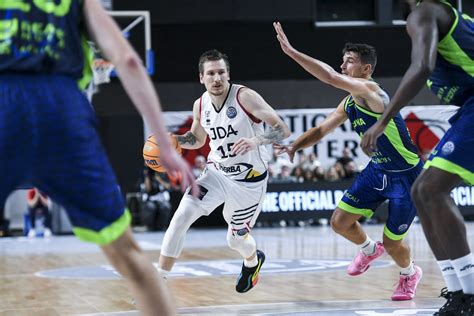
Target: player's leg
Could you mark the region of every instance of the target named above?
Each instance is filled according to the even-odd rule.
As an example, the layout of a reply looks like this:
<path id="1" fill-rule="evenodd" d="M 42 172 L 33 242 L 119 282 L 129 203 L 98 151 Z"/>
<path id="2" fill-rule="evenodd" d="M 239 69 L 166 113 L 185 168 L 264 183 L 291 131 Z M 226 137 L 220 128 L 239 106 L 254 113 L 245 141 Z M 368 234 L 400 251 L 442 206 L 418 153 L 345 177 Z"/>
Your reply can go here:
<path id="1" fill-rule="evenodd" d="M 417 180 L 413 188 L 412 193 L 426 237 L 442 271 L 448 287 L 455 288 L 461 286 L 465 301 L 472 301 L 474 290 L 474 259 L 467 241 L 466 229 L 462 215 L 450 195 L 452 189 L 463 180 L 470 184 L 474 184 L 474 161 L 472 157 L 472 151 L 474 147 L 474 126 L 472 122 L 474 118 L 474 96 L 450 119 L 451 127 L 438 144 L 424 167 L 425 171 Z M 455 282 L 454 274 L 445 272 L 454 270 L 459 283 Z M 448 303 L 456 291 L 449 291 Z M 458 307 L 454 312 L 461 313 L 462 307 Z M 442 313 L 445 306 L 440 309 Z M 474 305 L 469 307 L 474 309 Z"/>
<path id="2" fill-rule="evenodd" d="M 156 269 L 150 263 L 148 258 L 138 245 L 133 236 L 130 229 L 127 229 L 122 235 L 111 243 L 101 247 L 109 260 L 121 275 L 124 276 L 129 284 L 132 294 L 137 299 L 137 304 L 143 315 L 174 315 L 174 306 L 172 297 L 164 282 L 157 276 Z M 157 292 L 161 299 L 157 302 Z"/>
<path id="3" fill-rule="evenodd" d="M 411 202 L 410 197 L 403 199 L 390 200 L 389 215 L 384 230 L 383 241 L 385 250 L 400 268 L 400 275 L 398 284 L 392 296 L 392 300 L 400 301 L 401 300 L 410 300 L 414 298 L 418 284 L 421 280 L 423 273 L 421 268 L 414 263 L 409 246 L 403 240 L 416 214 L 416 210 Z"/>
<path id="4" fill-rule="evenodd" d="M 246 292 L 253 288 L 258 282 L 260 270 L 265 260 L 265 255 L 262 251 L 257 249 L 256 242 L 250 232 L 255 224 L 261 209 L 265 196 L 267 184 L 265 180 L 260 183 L 245 185 L 241 185 L 227 179 L 227 181 L 225 187 L 226 202 L 223 212 L 224 218 L 228 224 L 227 241 L 230 248 L 238 252 L 243 258 L 242 270 L 237 280 L 236 287 L 236 291 L 240 293 Z"/>
<path id="5" fill-rule="evenodd" d="M 357 245 L 362 245 L 367 239 L 367 235 L 363 229 L 358 221 L 363 215 L 351 213 L 342 209 L 337 207 L 334 211 L 331 217 L 330 223 L 333 230 L 338 234 Z"/>
<path id="6" fill-rule="evenodd" d="M 34 165 L 34 185 L 65 207 L 71 221 L 74 233 L 82 240 L 96 243 L 101 246 L 114 265 L 126 279 L 142 311 L 148 315 L 165 315 L 173 313 L 173 304 L 169 301 L 169 296 L 150 260 L 141 252 L 128 231 L 131 219 L 130 213 L 125 212 L 124 202 L 113 172 L 95 128 L 95 116 L 92 108 L 81 92 L 77 90 L 77 84 L 74 79 L 48 77 L 45 81 L 50 84 L 39 92 L 46 96 L 40 99 L 36 108 L 39 137 L 37 156 L 45 158 Z"/>
<path id="7" fill-rule="evenodd" d="M 172 219 L 168 228 L 165 233 L 159 261 L 159 269 L 165 278 L 173 267 L 183 248 L 186 233 L 192 224 L 200 217 L 204 215 L 208 215 L 224 202 L 224 198 L 222 186 L 219 180 L 219 172 L 213 169 L 208 169 L 196 180 L 201 192 L 197 198 L 189 194 L 189 188 L 182 199 L 179 206 Z"/>
<path id="8" fill-rule="evenodd" d="M 382 188 L 386 185 L 386 178 L 376 170 L 370 165 L 359 175 L 351 186 L 345 193 L 338 205 L 331 218 L 331 226 L 334 231 L 360 247 L 360 250 L 348 267 L 347 273 L 354 276 L 365 272 L 369 267 L 371 262 L 381 256 L 384 252 L 383 243 L 374 241 L 367 235 L 358 221 L 363 216 L 369 218 L 373 215 L 374 211 L 385 199 L 380 192 L 373 187 Z"/>

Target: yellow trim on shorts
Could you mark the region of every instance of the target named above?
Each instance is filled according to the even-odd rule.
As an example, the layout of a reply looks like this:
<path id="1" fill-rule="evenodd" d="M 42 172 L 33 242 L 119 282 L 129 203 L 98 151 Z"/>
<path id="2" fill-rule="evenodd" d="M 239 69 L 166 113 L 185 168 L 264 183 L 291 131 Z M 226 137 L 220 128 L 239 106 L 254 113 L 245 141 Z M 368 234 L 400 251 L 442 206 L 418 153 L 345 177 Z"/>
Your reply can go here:
<path id="1" fill-rule="evenodd" d="M 435 157 L 431 160 L 426 162 L 423 168 L 427 169 L 430 167 L 435 167 L 442 170 L 452 174 L 455 174 L 462 178 L 466 183 L 470 185 L 474 185 L 474 174 L 468 170 L 452 162 L 440 157 Z"/>
<path id="2" fill-rule="evenodd" d="M 370 218 L 373 216 L 374 212 L 370 209 L 362 209 L 354 207 L 346 203 L 341 200 L 338 204 L 337 207 L 349 213 L 355 214 L 362 215 L 368 218 Z"/>
<path id="3" fill-rule="evenodd" d="M 390 239 L 396 241 L 397 241 L 401 240 L 405 238 L 408 232 L 408 230 L 404 233 L 400 235 L 395 234 L 390 231 L 386 225 L 384 227 L 384 235 L 385 235 Z"/>
<path id="4" fill-rule="evenodd" d="M 111 243 L 123 235 L 130 225 L 131 223 L 131 215 L 128 209 L 125 209 L 124 213 L 114 222 L 104 228 L 98 232 L 90 229 L 79 227 L 73 227 L 73 232 L 79 239 L 83 241 L 95 243 L 99 245 L 106 245 Z"/>

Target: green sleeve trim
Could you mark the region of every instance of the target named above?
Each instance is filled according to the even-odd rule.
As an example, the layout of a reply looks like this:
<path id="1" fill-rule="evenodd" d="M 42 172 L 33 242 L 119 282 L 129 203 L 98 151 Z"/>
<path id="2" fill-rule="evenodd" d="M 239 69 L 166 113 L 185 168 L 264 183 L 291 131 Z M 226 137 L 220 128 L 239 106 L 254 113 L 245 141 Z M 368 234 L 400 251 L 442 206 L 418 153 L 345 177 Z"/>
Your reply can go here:
<path id="1" fill-rule="evenodd" d="M 426 162 L 423 168 L 427 169 L 430 167 L 435 167 L 439 169 L 443 170 L 449 173 L 458 175 L 460 177 L 467 183 L 470 185 L 474 185 L 474 173 L 473 173 L 466 169 L 441 157 L 435 157 L 431 160 Z"/>
<path id="2" fill-rule="evenodd" d="M 73 231 L 76 236 L 81 240 L 98 244 L 99 245 L 106 245 L 111 243 L 121 236 L 127 230 L 130 225 L 131 221 L 131 215 L 128 209 L 126 209 L 123 215 L 110 225 L 104 228 L 98 232 L 90 229 L 78 227 L 73 227 Z"/>
<path id="3" fill-rule="evenodd" d="M 373 216 L 374 212 L 370 209 L 362 209 L 356 208 L 342 201 L 340 201 L 337 206 L 339 208 L 347 212 L 354 214 L 362 215 L 368 218 L 370 218 Z"/>
<path id="4" fill-rule="evenodd" d="M 388 237 L 390 239 L 396 241 L 401 240 L 405 238 L 408 232 L 408 230 L 404 233 L 400 235 L 392 233 L 385 224 L 384 231 L 384 235 Z"/>
<path id="5" fill-rule="evenodd" d="M 446 35 L 438 44 L 438 52 L 449 62 L 454 65 L 458 66 L 464 70 L 468 74 L 474 78 L 474 62 L 459 46 L 452 36 L 452 34 L 457 25 L 459 20 L 459 16 L 456 10 L 454 10 L 456 17 L 455 21 L 449 31 Z"/>
<path id="6" fill-rule="evenodd" d="M 420 159 L 418 155 L 414 153 L 409 150 L 404 146 L 402 141 L 398 130 L 393 119 L 391 119 L 387 127 L 384 132 L 384 133 L 392 145 L 397 151 L 405 160 L 410 165 L 414 166 L 418 164 Z M 375 118 L 378 120 L 382 114 L 375 113 L 367 110 L 356 104 L 357 108 L 362 112 Z"/>
<path id="7" fill-rule="evenodd" d="M 94 57 L 94 53 L 87 41 L 87 39 L 84 34 L 81 37 L 81 41 L 84 58 L 83 68 L 82 72 L 82 76 L 78 81 L 78 85 L 81 91 L 84 91 L 92 79 L 93 78 L 92 67 Z"/>

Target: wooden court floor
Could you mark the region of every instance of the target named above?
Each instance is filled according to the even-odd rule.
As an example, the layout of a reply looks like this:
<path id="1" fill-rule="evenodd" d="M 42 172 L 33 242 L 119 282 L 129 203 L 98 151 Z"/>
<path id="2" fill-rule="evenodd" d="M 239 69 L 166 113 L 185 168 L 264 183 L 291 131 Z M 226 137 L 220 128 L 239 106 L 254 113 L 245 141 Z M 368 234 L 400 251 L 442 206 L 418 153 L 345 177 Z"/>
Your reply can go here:
<path id="1" fill-rule="evenodd" d="M 425 271 L 415 299 L 407 302 L 391 302 L 390 297 L 398 277 L 398 269 L 387 255 L 383 256 L 363 275 L 356 277 L 346 276 L 345 269 L 358 249 L 342 238 L 335 235 L 328 226 L 293 228 L 256 228 L 253 233 L 259 247 L 267 256 L 258 286 L 245 294 L 238 294 L 234 289 L 236 278 L 240 270 L 241 262 L 238 255 L 225 246 L 225 229 L 204 230 L 200 229 L 191 229 L 187 236 L 181 260 L 168 280 L 168 284 L 174 294 L 179 313 L 186 315 L 429 315 L 444 302 L 437 296 L 444 285 L 437 266 L 427 244 L 419 224 L 413 224 L 407 239 L 416 263 Z M 48 239 L 0 238 L 0 315 L 138 315 L 123 281 L 108 264 L 96 246 L 80 242 L 72 236 L 61 236 Z M 158 260 L 163 233 L 143 233 L 135 235 L 154 263 Z M 383 229 L 382 225 L 364 225 L 365 229 L 373 239 L 381 239 Z M 474 222 L 468 224 L 468 237 L 473 248 L 474 232 Z"/>

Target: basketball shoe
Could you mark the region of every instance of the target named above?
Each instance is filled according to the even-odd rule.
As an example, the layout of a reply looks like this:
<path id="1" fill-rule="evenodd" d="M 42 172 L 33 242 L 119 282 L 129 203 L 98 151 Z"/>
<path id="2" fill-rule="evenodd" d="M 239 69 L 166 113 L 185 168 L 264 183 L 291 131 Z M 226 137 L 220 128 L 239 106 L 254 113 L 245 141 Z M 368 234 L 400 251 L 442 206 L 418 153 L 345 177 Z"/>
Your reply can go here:
<path id="1" fill-rule="evenodd" d="M 347 273 L 352 276 L 360 275 L 366 271 L 370 267 L 370 263 L 379 257 L 384 253 L 384 245 L 380 242 L 376 242 L 374 253 L 371 255 L 366 255 L 361 251 L 356 255 L 347 269 Z"/>
<path id="2" fill-rule="evenodd" d="M 463 304 L 460 309 L 460 314 L 458 315 L 467 316 L 473 316 L 474 314 L 474 294 L 464 294 L 462 300 L 463 298 Z"/>
<path id="3" fill-rule="evenodd" d="M 450 291 L 449 292 L 446 287 L 441 290 L 441 293 L 439 297 L 443 297 L 447 300 L 446 303 L 433 315 L 438 316 L 458 315 L 460 310 L 463 305 L 463 294 L 462 290 L 459 290 L 454 292 Z"/>
<path id="4" fill-rule="evenodd" d="M 248 291 L 254 287 L 257 283 L 259 278 L 259 272 L 261 267 L 265 260 L 265 256 L 263 252 L 258 249 L 256 252 L 258 263 L 255 267 L 246 267 L 243 263 L 241 272 L 237 280 L 236 291 L 240 293 L 244 293 Z"/>
<path id="5" fill-rule="evenodd" d="M 414 266 L 415 272 L 412 276 L 406 275 L 400 275 L 399 283 L 394 292 L 391 298 L 394 301 L 399 301 L 410 300 L 414 298 L 416 290 L 418 284 L 422 278 L 423 273 L 421 268 L 417 266 Z"/>

